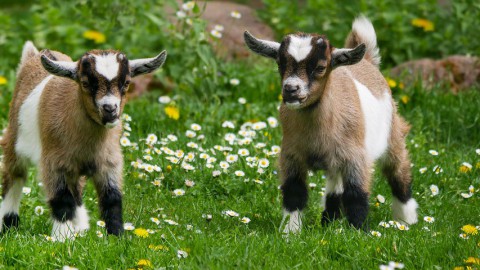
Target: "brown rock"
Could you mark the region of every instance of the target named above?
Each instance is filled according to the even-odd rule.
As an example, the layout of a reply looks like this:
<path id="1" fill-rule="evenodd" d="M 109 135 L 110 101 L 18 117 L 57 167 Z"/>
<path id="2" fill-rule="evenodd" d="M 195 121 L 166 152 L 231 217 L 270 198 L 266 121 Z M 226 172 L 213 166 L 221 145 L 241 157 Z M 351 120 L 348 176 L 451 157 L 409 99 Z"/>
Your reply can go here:
<path id="1" fill-rule="evenodd" d="M 207 29 L 209 33 L 217 24 L 223 26 L 222 37 L 219 42 L 213 44 L 216 52 L 221 56 L 229 59 L 241 57 L 245 57 L 251 54 L 244 45 L 243 34 L 246 29 L 259 38 L 274 40 L 274 34 L 271 28 L 260 20 L 256 14 L 256 10 L 248 6 L 240 4 L 221 1 L 208 1 L 205 10 L 201 17 L 208 22 Z M 232 18 L 230 14 L 233 11 L 238 11 L 241 15 L 241 19 Z M 200 2 L 199 0 L 198 4 L 201 8 L 205 2 Z"/>
<path id="2" fill-rule="evenodd" d="M 391 76 L 396 79 L 400 80 L 406 85 L 414 85 L 420 78 L 424 88 L 429 89 L 438 85 L 446 87 L 455 93 L 470 88 L 480 85 L 480 59 L 476 57 L 457 55 L 453 55 L 440 60 L 424 59 L 409 61 L 401 64 L 391 70 Z"/>

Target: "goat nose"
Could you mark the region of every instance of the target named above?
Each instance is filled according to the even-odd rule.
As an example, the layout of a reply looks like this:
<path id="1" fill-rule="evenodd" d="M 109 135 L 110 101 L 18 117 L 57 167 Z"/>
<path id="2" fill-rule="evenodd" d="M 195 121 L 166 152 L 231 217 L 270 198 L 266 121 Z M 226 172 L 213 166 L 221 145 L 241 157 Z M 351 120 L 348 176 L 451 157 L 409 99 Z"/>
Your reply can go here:
<path id="1" fill-rule="evenodd" d="M 284 84 L 284 90 L 288 93 L 292 93 L 298 91 L 300 87 L 299 86 L 299 85 L 286 84 L 285 86 Z"/>
<path id="2" fill-rule="evenodd" d="M 103 110 L 108 113 L 114 113 L 116 111 L 117 107 L 117 106 L 115 103 L 114 105 L 108 104 L 104 104 L 103 106 Z"/>

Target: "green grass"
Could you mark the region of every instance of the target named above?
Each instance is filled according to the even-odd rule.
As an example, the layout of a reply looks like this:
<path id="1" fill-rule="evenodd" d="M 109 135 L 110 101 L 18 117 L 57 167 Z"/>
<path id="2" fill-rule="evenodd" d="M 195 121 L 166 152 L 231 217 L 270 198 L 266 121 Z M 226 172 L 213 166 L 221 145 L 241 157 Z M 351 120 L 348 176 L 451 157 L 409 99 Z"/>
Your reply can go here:
<path id="1" fill-rule="evenodd" d="M 127 230 L 122 237 L 98 237 L 96 231 L 106 232 L 95 223 L 99 219 L 96 194 L 90 182 L 83 199 L 91 213 L 90 230 L 85 236 L 63 243 L 47 241 L 44 235 L 50 235 L 51 224 L 43 190 L 39 187 L 33 170 L 29 178 L 31 193 L 22 199 L 20 227 L 0 236 L 0 269 L 58 269 L 68 265 L 83 269 L 118 269 L 135 268 L 140 259 L 149 259 L 153 268 L 220 269 L 378 269 L 379 265 L 393 261 L 405 263 L 406 269 L 450 269 L 464 264 L 464 260 L 470 256 L 480 257 L 480 235 L 471 235 L 467 240 L 459 238 L 461 227 L 467 224 L 480 225 L 480 193 L 476 192 L 470 199 L 461 198 L 461 193 L 468 193 L 468 186 L 473 185 L 476 191 L 480 189 L 479 168 L 474 167 L 480 160 L 475 150 L 480 147 L 479 121 L 480 91 L 474 90 L 456 95 L 436 91 L 426 92 L 417 87 L 394 93 L 395 97 L 408 94 L 411 102 L 399 106 L 401 114 L 413 125 L 407 141 L 413 165 L 414 195 L 419 204 L 419 223 L 411 226 L 408 231 L 378 227 L 379 222 L 391 220 L 391 195 L 385 180 L 377 174 L 370 201 L 371 205 L 368 222 L 371 229 L 383 233 L 379 238 L 349 227 L 344 219 L 325 227 L 321 227 L 321 188 L 325 183 L 321 172 L 310 177 L 309 181 L 318 185 L 310 190 L 310 199 L 304 218 L 304 229 L 301 234 L 285 238 L 277 231 L 282 217 L 281 202 L 275 156 L 268 156 L 263 151 L 281 143 L 281 127 L 268 127 L 257 131 L 252 143 L 244 146 L 231 145 L 223 139 L 226 133 L 238 134 L 241 125 L 248 121 L 267 121 L 268 116 L 277 116 L 277 94 L 272 93 L 259 100 L 253 88 L 242 89 L 244 81 L 221 100 L 213 98 L 210 103 L 200 102 L 189 95 L 177 92 L 175 102 L 180 111 L 180 119 L 174 120 L 167 117 L 164 111 L 165 105 L 156 101 L 161 92 L 154 92 L 127 104 L 125 111 L 132 119 L 129 140 L 138 144 L 138 150 L 131 147 L 124 147 L 125 166 L 124 173 L 124 220 L 137 227 L 156 231 L 144 239 Z M 186 171 L 179 165 L 166 160 L 167 154 L 151 154 L 153 160 L 145 161 L 146 138 L 149 133 L 157 134 L 159 143 L 170 134 L 177 135 L 178 141 L 167 141 L 166 148 L 195 153 L 195 160 L 190 162 L 196 170 Z M 232 147 L 235 155 L 240 148 L 247 148 L 252 156 L 269 159 L 270 164 L 263 174 L 256 173 L 258 166 L 250 168 L 242 156 L 226 172 L 215 178 L 211 173 L 219 168 L 219 162 L 225 160 L 225 151 L 209 151 L 216 145 Z M 217 158 L 213 168 L 207 168 L 199 155 L 202 150 L 187 147 L 187 142 L 195 142 L 210 155 Z M 159 165 L 164 173 L 150 173 L 130 166 L 131 162 L 136 160 Z M 196 138 L 187 138 L 185 133 L 194 122 L 202 126 Z M 466 173 L 459 172 L 462 162 L 473 164 L 473 169 Z M 433 183 L 439 187 L 440 193 L 433 197 L 429 188 Z M 222 128 L 222 123 L 227 120 L 233 121 L 235 129 Z M 375 204 L 378 193 L 386 197 L 386 204 Z M 221 212 L 233 209 L 240 217 L 229 217 Z M 34 213 L 35 206 L 44 206 L 45 212 L 38 216 Z M 185 190 L 185 196 L 174 196 L 172 191 L 179 188 Z M 177 258 L 177 250 L 188 251 L 188 258 Z M 424 216 L 434 216 L 435 222 L 430 224 L 423 221 Z M 9 78 L 7 93 L 12 91 L 13 73 Z M 432 170 L 438 164 L 444 171 L 436 175 Z M 258 142 L 266 143 L 266 148 L 258 149 L 253 146 Z M 245 177 L 234 176 L 235 170 L 245 171 Z M 195 184 L 192 188 L 185 185 L 185 179 L 193 180 Z M 236 100 L 242 96 L 247 98 L 247 104 L 241 104 Z M 6 127 L 6 114 L 2 112 L 1 125 Z M 239 219 L 245 216 L 252 220 L 244 225 Z M 166 218 L 175 221 L 179 225 L 167 225 Z M 151 184 L 156 179 L 161 179 L 161 187 Z M 438 157 L 428 153 L 431 149 L 439 151 Z M 203 214 L 212 214 L 212 220 L 206 221 Z M 159 226 L 151 221 L 152 216 L 160 220 Z M 149 245 L 162 246 L 159 250 L 150 249 Z M 428 167 L 425 173 L 418 172 L 421 167 Z M 263 184 L 255 183 L 255 179 L 262 180 Z M 204 140 L 197 140 L 202 133 Z M 156 143 L 156 149 L 164 146 Z M 8 104 L 6 98 L 1 104 Z"/>

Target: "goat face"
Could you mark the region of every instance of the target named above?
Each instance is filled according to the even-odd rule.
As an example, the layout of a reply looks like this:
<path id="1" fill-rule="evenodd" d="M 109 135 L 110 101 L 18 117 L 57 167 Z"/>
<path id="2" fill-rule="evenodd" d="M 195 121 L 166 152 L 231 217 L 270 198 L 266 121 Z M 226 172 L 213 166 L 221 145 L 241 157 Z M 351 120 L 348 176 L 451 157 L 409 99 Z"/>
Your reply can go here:
<path id="1" fill-rule="evenodd" d="M 283 101 L 287 107 L 294 109 L 298 109 L 307 107 L 316 101 L 320 95 L 319 90 L 323 79 L 328 77 L 329 72 L 338 66 L 354 64 L 358 62 L 362 59 L 365 52 L 365 45 L 362 44 L 353 49 L 336 49 L 331 46 L 327 38 L 322 35 L 312 35 L 303 33 L 287 35 L 280 43 L 258 39 L 254 37 L 249 33 L 245 32 L 244 37 L 246 43 L 251 50 L 263 56 L 275 59 L 278 65 L 279 71 L 282 81 L 282 93 Z"/>
<path id="2" fill-rule="evenodd" d="M 152 72 L 161 66 L 164 62 L 166 58 L 166 52 L 164 51 L 154 58 L 139 59 L 129 61 L 124 54 L 116 51 L 108 50 L 93 50 L 83 55 L 79 61 L 73 62 L 56 61 L 49 58 L 52 55 L 45 51 L 41 57 L 42 64 L 46 70 L 55 75 L 69 78 L 76 81 L 79 85 L 82 101 L 89 116 L 97 123 L 108 128 L 113 128 L 120 122 L 119 117 L 122 113 L 125 102 L 125 94 L 128 88 L 131 77 Z"/>

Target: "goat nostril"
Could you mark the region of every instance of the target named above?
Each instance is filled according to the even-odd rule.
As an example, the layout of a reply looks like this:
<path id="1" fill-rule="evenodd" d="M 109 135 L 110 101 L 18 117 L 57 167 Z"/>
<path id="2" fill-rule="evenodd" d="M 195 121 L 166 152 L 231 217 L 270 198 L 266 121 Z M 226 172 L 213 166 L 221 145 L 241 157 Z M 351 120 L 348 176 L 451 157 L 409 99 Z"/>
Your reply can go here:
<path id="1" fill-rule="evenodd" d="M 117 108 L 117 107 L 116 103 L 115 105 L 108 104 L 104 104 L 103 107 L 104 111 L 110 113 L 114 113 Z"/>
<path id="2" fill-rule="evenodd" d="M 284 90 L 289 93 L 292 93 L 299 90 L 300 86 L 299 88 L 299 85 L 295 85 L 287 84 L 284 86 Z"/>

